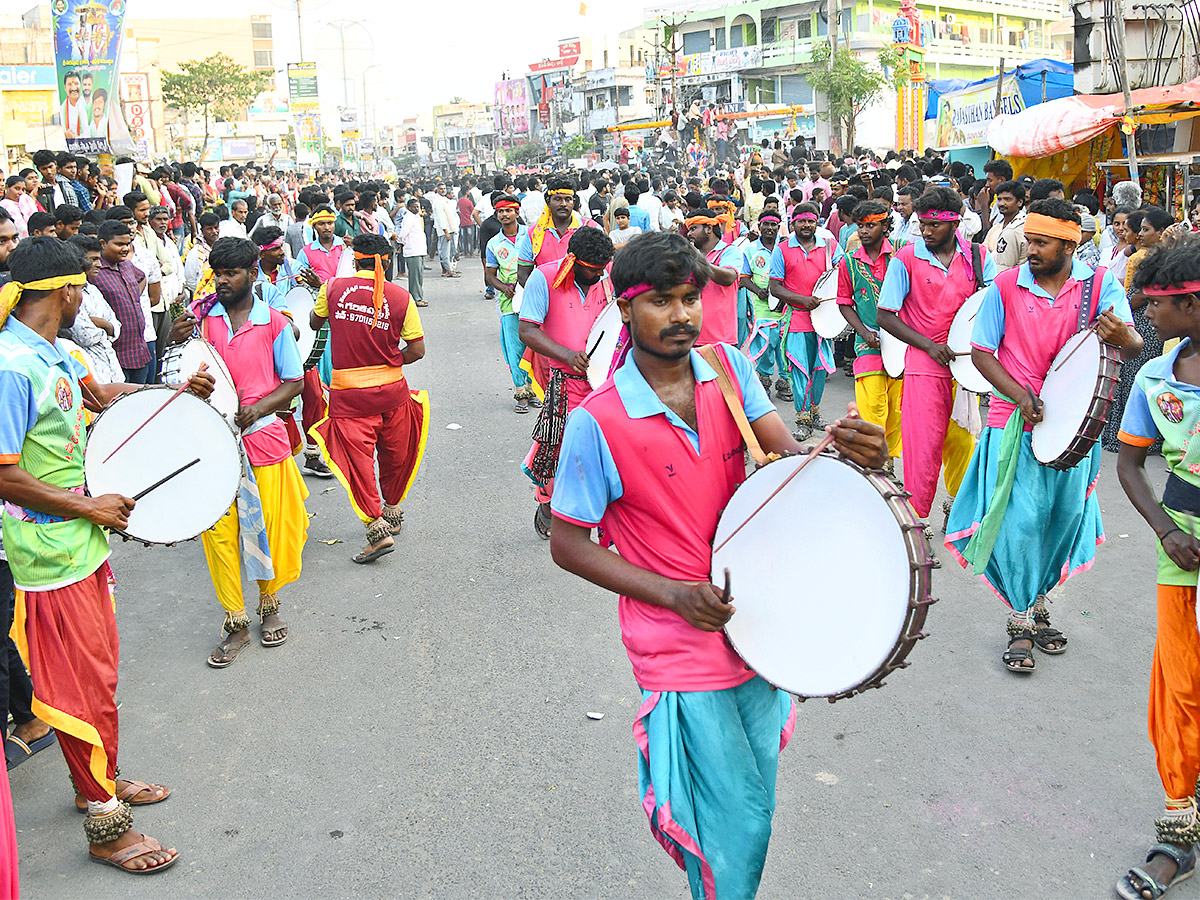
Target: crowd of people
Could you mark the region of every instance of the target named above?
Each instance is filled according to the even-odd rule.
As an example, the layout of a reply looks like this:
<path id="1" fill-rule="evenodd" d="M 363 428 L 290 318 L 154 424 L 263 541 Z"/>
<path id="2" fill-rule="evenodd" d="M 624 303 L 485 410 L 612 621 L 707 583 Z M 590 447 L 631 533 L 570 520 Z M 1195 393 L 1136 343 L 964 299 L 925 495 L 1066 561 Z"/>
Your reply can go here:
<path id="1" fill-rule="evenodd" d="M 355 563 L 369 564 L 393 551 L 429 427 L 429 397 L 409 387 L 403 368 L 424 357 L 424 272 L 437 260 L 443 279 L 462 277 L 461 260 L 480 258 L 481 291 L 498 309 L 501 366 L 516 414 L 537 413 L 522 470 L 534 484 L 534 526 L 560 566 L 618 594 L 622 635 L 644 700 L 636 718 L 640 789 L 654 835 L 687 873 L 694 897 L 753 896 L 767 855 L 778 757 L 795 721 L 792 700 L 749 671 L 721 634 L 736 597 L 709 581 L 713 534 L 721 512 L 746 475 L 744 450 L 796 454 L 824 431 L 844 457 L 902 481 L 916 516 L 929 520 L 941 480 L 943 546 L 1003 601 L 1004 668 L 1021 677 L 1036 671 L 1035 651 L 1058 656 L 1069 639 L 1050 623 L 1049 592 L 1091 565 L 1104 535 L 1097 490 L 1102 444 L 1066 470 L 1037 463 L 1030 431 L 1047 413 L 1038 397 L 1052 360 L 1077 331 L 1091 329 L 1125 361 L 1102 446 L 1119 451 L 1121 484 L 1159 538 L 1159 641 L 1151 698 L 1151 731 L 1168 800 L 1149 859 L 1120 881 L 1121 896 L 1155 898 L 1195 868 L 1198 704 L 1200 638 L 1194 626 L 1200 470 L 1188 443 L 1200 426 L 1200 242 L 1200 201 L 1185 221 L 1143 201 L 1136 182 L 1070 193 L 1060 181 L 1018 175 L 1004 159 L 974 171 L 933 154 L 816 153 L 801 142 L 741 146 L 715 130 L 713 164 L 661 150 L 607 171 L 500 172 L 489 176 L 297 174 L 265 166 L 138 165 L 123 181 L 86 159 L 43 150 L 7 181 L 0 216 L 0 488 L 11 635 L 0 676 L 14 727 L 5 747 L 10 768 L 58 740 L 71 772 L 92 858 L 140 874 L 171 867 L 178 852 L 132 830 L 131 807 L 166 801 L 169 787 L 120 778 L 115 764 L 117 643 L 107 533 L 125 528 L 136 503 L 121 495 L 86 496 L 82 468 L 88 418 L 129 392 L 161 381 L 164 360 L 189 341 L 205 341 L 225 364 L 239 398 L 232 422 L 247 458 L 238 499 L 202 538 L 224 634 L 206 662 L 225 669 L 252 643 L 255 622 L 264 648 L 287 642 L 279 594 L 300 577 L 307 527 L 305 476 L 340 480 L 366 533 Z M 994 390 L 981 396 L 955 382 L 948 331 L 960 307 L 980 295 L 969 356 Z M 842 416 L 821 409 L 827 379 L 841 369 L 854 379 L 855 404 Z M 1159 448 L 1172 474 L 1161 504 L 1143 474 L 1147 454 Z M 831 301 L 845 320 L 837 339 L 818 335 L 812 316 Z M 593 332 L 602 313 L 617 309 L 620 334 L 603 346 Z M 208 398 L 221 372 L 183 378 L 191 392 Z M 883 341 L 903 344 L 903 375 L 884 366 Z M 242 594 L 242 569 L 259 583 L 254 615 Z M 306 359 L 298 348 L 302 332 L 319 336 Z M 294 291 L 312 297 L 299 321 Z M 794 413 L 786 425 L 770 394 Z"/>

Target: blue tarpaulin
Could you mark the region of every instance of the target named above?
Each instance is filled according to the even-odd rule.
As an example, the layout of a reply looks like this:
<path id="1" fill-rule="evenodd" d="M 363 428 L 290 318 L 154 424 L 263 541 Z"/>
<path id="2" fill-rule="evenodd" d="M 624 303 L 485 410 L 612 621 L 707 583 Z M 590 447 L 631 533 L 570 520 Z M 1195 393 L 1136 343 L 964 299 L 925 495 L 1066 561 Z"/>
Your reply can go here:
<path id="1" fill-rule="evenodd" d="M 1073 96 L 1074 69 L 1072 64 L 1049 59 L 1038 59 L 1006 70 L 1006 77 L 1015 71 L 1018 84 L 1025 108 L 1047 100 Z M 963 79 L 935 79 L 926 81 L 929 91 L 926 114 L 926 119 L 937 119 L 940 95 L 970 87 L 980 87 L 990 84 L 994 86 L 997 76 L 993 75 L 973 82 Z M 1042 76 L 1045 72 L 1045 98 L 1042 94 Z"/>

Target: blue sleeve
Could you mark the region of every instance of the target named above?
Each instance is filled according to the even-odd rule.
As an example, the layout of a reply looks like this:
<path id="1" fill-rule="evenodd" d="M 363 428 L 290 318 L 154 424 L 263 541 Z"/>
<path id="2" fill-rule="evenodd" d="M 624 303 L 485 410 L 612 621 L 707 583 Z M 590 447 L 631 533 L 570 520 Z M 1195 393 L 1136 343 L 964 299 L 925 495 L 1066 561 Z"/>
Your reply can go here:
<path id="1" fill-rule="evenodd" d="M 609 504 L 623 496 L 623 486 L 603 432 L 593 416 L 585 408 L 571 411 L 565 426 L 555 480 L 551 508 L 554 514 L 580 525 L 599 525 Z"/>
<path id="2" fill-rule="evenodd" d="M 741 273 L 745 267 L 745 256 L 743 252 L 740 248 L 731 245 L 722 253 L 721 260 L 721 267 L 726 268 L 731 268 Z"/>
<path id="3" fill-rule="evenodd" d="M 273 343 L 273 357 L 275 372 L 282 381 L 296 381 L 304 378 L 303 363 L 290 321 L 284 324 Z"/>
<path id="4" fill-rule="evenodd" d="M 878 308 L 894 312 L 899 312 L 910 289 L 909 273 L 902 261 L 894 256 L 889 262 L 888 268 L 881 286 L 878 304 Z"/>
<path id="5" fill-rule="evenodd" d="M 308 259 L 305 248 L 299 252 L 294 261 L 298 272 L 304 268 L 312 268 L 311 264 Z"/>
<path id="6" fill-rule="evenodd" d="M 751 422 L 771 412 L 775 412 L 776 408 L 767 394 L 747 357 L 737 348 L 731 345 L 725 344 L 724 349 L 739 385 L 747 418 Z"/>
<path id="7" fill-rule="evenodd" d="M 1120 432 L 1142 439 L 1150 440 L 1159 438 L 1159 432 L 1150 412 L 1149 402 L 1144 381 L 1139 373 L 1131 390 L 1126 404 L 1120 427 Z"/>
<path id="8" fill-rule="evenodd" d="M 549 286 L 544 274 L 539 270 L 535 270 L 529 277 L 525 285 L 521 301 L 520 320 L 533 322 L 540 325 L 544 322 L 548 313 L 549 301 Z"/>
<path id="9" fill-rule="evenodd" d="M 784 259 L 782 251 L 783 239 L 782 236 L 776 243 L 772 253 L 769 272 L 769 278 L 773 280 L 778 280 L 782 281 L 785 277 L 785 268 Z"/>
<path id="10" fill-rule="evenodd" d="M 1097 307 L 1097 314 L 1102 314 L 1111 308 L 1121 321 L 1128 325 L 1133 325 L 1133 318 L 1128 298 L 1124 289 L 1110 270 L 1106 271 L 1098 290 Z"/>
<path id="11" fill-rule="evenodd" d="M 0 460 L 15 462 L 20 455 L 26 435 L 37 421 L 37 406 L 30 382 L 26 377 L 10 370 L 0 370 Z"/>
<path id="12" fill-rule="evenodd" d="M 518 239 L 517 247 L 518 263 L 523 264 L 532 265 L 534 261 L 534 256 L 532 246 L 532 241 L 528 231 Z"/>
<path id="13" fill-rule="evenodd" d="M 742 264 L 740 272 L 742 275 L 751 276 L 753 273 L 750 266 L 750 252 L 743 253 Z"/>
<path id="14" fill-rule="evenodd" d="M 993 256 L 990 252 L 985 252 L 982 264 L 984 286 L 992 284 L 997 274 L 996 265 Z"/>
<path id="15" fill-rule="evenodd" d="M 831 263 L 830 268 L 836 267 L 845 254 L 844 249 L 841 245 L 835 243 L 833 252 L 831 256 Z"/>
<path id="16" fill-rule="evenodd" d="M 987 287 L 973 326 L 971 338 L 972 346 L 992 352 L 997 350 L 1004 333 L 1006 321 L 1005 312 L 998 286 L 993 283 Z"/>
<path id="17" fill-rule="evenodd" d="M 499 268 L 498 261 L 493 251 L 492 241 L 489 240 L 485 248 L 485 266 Z"/>

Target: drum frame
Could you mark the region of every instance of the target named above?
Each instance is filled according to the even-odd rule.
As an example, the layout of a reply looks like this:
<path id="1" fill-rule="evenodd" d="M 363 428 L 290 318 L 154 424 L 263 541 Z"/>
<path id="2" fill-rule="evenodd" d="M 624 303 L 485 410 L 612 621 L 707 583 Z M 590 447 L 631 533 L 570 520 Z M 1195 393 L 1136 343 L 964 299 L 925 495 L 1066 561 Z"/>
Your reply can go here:
<path id="1" fill-rule="evenodd" d="M 244 446 L 238 432 L 230 421 L 205 398 L 201 398 L 193 394 L 192 396 L 209 406 L 217 415 L 220 420 L 230 432 L 236 445 L 242 474 L 246 473 L 247 459 Z M 116 398 L 96 416 L 88 427 L 89 436 L 105 415 L 125 397 L 148 390 L 162 392 L 165 401 L 175 389 L 166 385 L 147 385 L 139 390 Z M 176 546 L 180 541 L 163 542 L 147 540 L 114 528 L 108 530 L 120 535 L 124 541 L 136 541 L 146 547 L 160 544 L 169 547 Z M 86 460 L 91 445 L 87 444 L 84 451 L 85 491 L 88 496 L 93 496 L 86 482 Z M 239 482 L 226 508 L 236 502 L 241 480 L 239 476 Z M 203 530 L 181 541 L 193 541 L 213 526 Z"/>
<path id="2" fill-rule="evenodd" d="M 934 560 L 931 546 L 925 535 L 924 524 L 916 515 L 909 502 L 911 495 L 883 471 L 866 469 L 832 451 L 825 451 L 821 455 L 847 466 L 862 476 L 883 498 L 899 525 L 909 558 L 909 601 L 904 623 L 894 644 L 881 665 L 860 683 L 849 689 L 832 695 L 809 695 L 799 694 L 758 674 L 726 631 L 725 639 L 750 670 L 776 688 L 792 694 L 799 702 L 822 697 L 833 703 L 883 686 L 888 675 L 895 671 L 910 666 L 907 657 L 917 642 L 927 637 L 929 633 L 923 630 L 929 606 L 939 601 L 931 595 Z"/>
<path id="3" fill-rule="evenodd" d="M 1101 360 L 1091 403 L 1078 432 L 1065 451 L 1056 458 L 1048 462 L 1038 461 L 1040 465 L 1059 470 L 1070 470 L 1090 456 L 1093 447 L 1100 438 L 1107 420 L 1118 383 L 1122 364 L 1119 351 L 1113 346 L 1097 336 L 1101 350 Z M 1058 354 L 1051 364 L 1051 371 L 1058 361 Z"/>

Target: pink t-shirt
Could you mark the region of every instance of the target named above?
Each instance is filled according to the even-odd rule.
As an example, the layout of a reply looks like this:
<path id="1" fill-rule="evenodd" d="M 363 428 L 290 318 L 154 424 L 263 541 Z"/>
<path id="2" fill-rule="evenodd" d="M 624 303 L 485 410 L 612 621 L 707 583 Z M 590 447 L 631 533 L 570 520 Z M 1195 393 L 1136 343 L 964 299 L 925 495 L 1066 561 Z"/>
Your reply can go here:
<path id="1" fill-rule="evenodd" d="M 737 307 L 738 279 L 730 286 L 722 286 L 710 279 L 701 292 L 702 318 L 701 332 L 695 344 L 700 345 L 719 343 L 738 344 Z M 736 269 L 741 274 L 740 251 L 731 250 L 731 245 L 719 240 L 717 244 L 706 256 L 708 262 L 717 267 L 722 266 L 724 254 L 740 257 Z"/>
<path id="2" fill-rule="evenodd" d="M 805 296 L 811 296 L 817 279 L 830 267 L 830 250 L 828 245 L 819 243 L 811 252 L 806 252 L 802 246 L 793 246 L 791 239 L 776 242 L 784 258 L 785 275 L 782 281 L 785 288 Z M 789 333 L 814 332 L 810 312 L 799 307 L 792 307 Z"/>
<path id="3" fill-rule="evenodd" d="M 695 383 L 695 398 L 700 450 L 698 455 L 686 433 L 661 414 L 631 419 L 611 379 L 581 404 L 600 425 L 625 491 L 621 497 L 608 505 L 601 524 L 623 558 L 638 566 L 674 580 L 710 581 L 712 540 L 721 513 L 745 475 L 742 439 L 715 380 Z M 698 630 L 673 611 L 621 595 L 618 607 L 622 636 L 638 685 L 646 690 L 687 691 L 720 690 L 742 684 L 755 676 L 725 640 L 724 633 Z M 576 522 L 586 528 L 597 524 Z"/>
<path id="4" fill-rule="evenodd" d="M 948 271 L 933 263 L 917 256 L 914 243 L 905 244 L 893 258 L 907 269 L 909 277 L 909 291 L 898 314 L 902 322 L 939 344 L 946 344 L 954 317 L 963 304 L 977 290 L 968 244 L 959 239 Z M 937 363 L 922 350 L 909 346 L 906 352 L 905 374 L 952 378 L 950 369 Z M 981 247 L 981 253 L 986 255 L 986 250 Z"/>
<path id="5" fill-rule="evenodd" d="M 275 343 L 283 329 L 292 327 L 290 322 L 280 311 L 267 307 L 265 303 L 256 302 L 250 317 L 231 338 L 226 316 L 210 314 L 203 320 L 202 333 L 222 358 L 233 379 L 242 406 L 253 404 L 273 391 L 282 383 L 275 368 Z M 292 457 L 292 449 L 284 422 L 273 415 L 270 423 L 248 434 L 243 434 L 243 441 L 250 464 L 257 466 L 271 465 Z M 260 315 L 263 309 L 269 311 L 269 322 L 257 325 L 250 320 Z"/>

